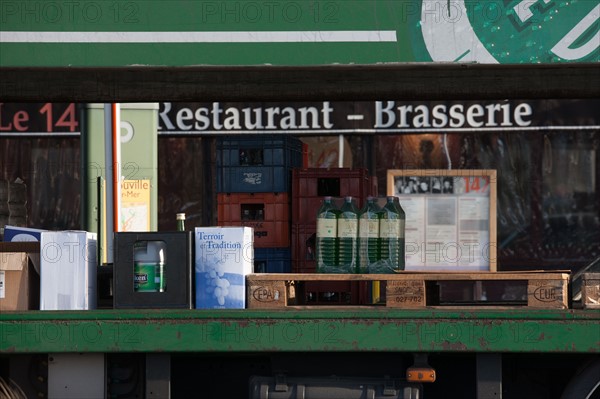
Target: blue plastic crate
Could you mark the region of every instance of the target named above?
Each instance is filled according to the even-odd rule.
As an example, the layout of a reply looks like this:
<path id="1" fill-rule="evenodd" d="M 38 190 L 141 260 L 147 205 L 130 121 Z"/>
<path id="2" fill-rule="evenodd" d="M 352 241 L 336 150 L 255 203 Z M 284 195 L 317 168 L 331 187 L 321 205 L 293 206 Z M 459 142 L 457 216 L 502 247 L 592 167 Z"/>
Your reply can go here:
<path id="1" fill-rule="evenodd" d="M 291 273 L 291 248 L 254 248 L 254 273 Z"/>
<path id="2" fill-rule="evenodd" d="M 226 137 L 220 137 L 217 142 L 217 156 L 216 160 L 217 176 L 217 192 L 222 193 L 280 192 L 291 192 L 291 172 L 293 168 L 302 167 L 302 142 L 297 138 L 285 135 L 260 135 L 262 136 Z"/>

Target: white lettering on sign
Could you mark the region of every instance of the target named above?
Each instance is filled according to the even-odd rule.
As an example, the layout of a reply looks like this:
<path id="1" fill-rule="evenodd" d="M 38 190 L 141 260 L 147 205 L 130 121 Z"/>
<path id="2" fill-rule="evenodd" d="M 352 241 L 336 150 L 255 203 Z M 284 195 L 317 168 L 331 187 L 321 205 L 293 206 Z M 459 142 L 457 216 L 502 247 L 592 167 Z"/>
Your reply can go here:
<path id="1" fill-rule="evenodd" d="M 419 105 L 415 107 L 411 105 L 403 105 L 395 107 L 395 101 L 377 101 L 375 105 L 375 129 L 384 129 L 393 127 L 402 128 L 427 128 L 433 126 L 437 128 L 450 127 L 454 128 L 467 127 L 475 127 L 516 126 L 523 127 L 531 125 L 532 107 L 526 103 L 517 104 L 512 110 L 512 104 L 491 104 L 484 106 L 480 104 L 474 104 L 466 107 L 462 104 L 456 104 L 447 109 L 445 105 L 435 105 L 432 110 L 426 105 Z"/>
<path id="2" fill-rule="evenodd" d="M 577 125 L 588 114 L 591 122 L 596 115 L 592 112 L 597 108 L 596 103 L 579 107 L 581 113 L 568 113 L 568 109 L 562 112 L 551 113 L 535 111 L 547 107 L 540 101 L 516 101 L 414 102 L 388 100 L 386 101 L 343 102 L 277 103 L 161 103 L 158 115 L 159 134 L 184 134 L 267 133 L 277 131 L 304 134 L 341 134 L 347 131 L 364 134 L 382 132 L 412 133 L 416 132 L 498 130 L 538 130 L 544 126 L 563 130 L 575 128 L 593 129 L 598 125 L 593 122 L 584 126 Z M 558 124 L 554 121 L 555 115 L 561 120 Z M 568 122 L 563 121 L 564 117 L 571 118 Z M 6 120 L 0 116 L 0 121 Z"/>
<path id="3" fill-rule="evenodd" d="M 283 129 L 287 130 L 308 129 L 331 129 L 333 125 L 332 118 L 333 109 L 329 102 L 324 102 L 318 106 L 310 106 L 298 108 L 288 107 L 258 107 L 252 108 L 248 107 L 241 109 L 234 107 L 223 108 L 219 102 L 213 102 L 211 108 L 201 107 L 193 111 L 189 108 L 182 108 L 178 110 L 173 121 L 170 114 L 172 103 L 164 103 L 164 110 L 159 113 L 159 123 L 167 130 L 192 131 L 192 130 L 201 131 L 210 129 L 221 130 L 268 130 Z"/>
<path id="4" fill-rule="evenodd" d="M 258 185 L 262 184 L 262 173 L 252 173 L 248 172 L 250 173 L 244 173 L 244 182 L 248 184 L 254 185 Z"/>

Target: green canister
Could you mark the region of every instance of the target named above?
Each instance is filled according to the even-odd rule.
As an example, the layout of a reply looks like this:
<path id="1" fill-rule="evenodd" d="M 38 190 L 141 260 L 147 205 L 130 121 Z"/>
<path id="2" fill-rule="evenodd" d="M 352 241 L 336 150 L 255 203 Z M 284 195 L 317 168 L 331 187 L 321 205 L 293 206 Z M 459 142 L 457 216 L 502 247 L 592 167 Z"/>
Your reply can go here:
<path id="1" fill-rule="evenodd" d="M 134 244 L 134 292 L 163 292 L 166 290 L 165 267 L 166 244 L 161 241 L 139 241 Z"/>

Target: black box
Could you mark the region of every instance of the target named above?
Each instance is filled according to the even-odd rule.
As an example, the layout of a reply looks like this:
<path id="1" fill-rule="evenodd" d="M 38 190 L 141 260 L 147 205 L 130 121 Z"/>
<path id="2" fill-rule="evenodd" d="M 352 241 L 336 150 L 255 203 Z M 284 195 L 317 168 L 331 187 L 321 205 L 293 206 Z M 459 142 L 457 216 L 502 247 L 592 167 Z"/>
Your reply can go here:
<path id="1" fill-rule="evenodd" d="M 193 237 L 191 232 L 120 232 L 115 234 L 114 285 L 114 308 L 182 308 L 189 309 L 193 308 L 192 285 Z M 164 266 L 161 279 L 159 269 L 159 254 L 162 254 Z M 152 275 L 153 270 L 158 277 Z M 149 262 L 149 258 L 155 259 Z"/>

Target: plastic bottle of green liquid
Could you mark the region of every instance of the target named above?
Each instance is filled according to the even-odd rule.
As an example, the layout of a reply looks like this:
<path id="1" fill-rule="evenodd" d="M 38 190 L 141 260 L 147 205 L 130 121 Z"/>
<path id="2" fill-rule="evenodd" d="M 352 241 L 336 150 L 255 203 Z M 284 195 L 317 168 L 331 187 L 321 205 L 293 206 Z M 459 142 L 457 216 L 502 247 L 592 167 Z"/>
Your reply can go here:
<path id="1" fill-rule="evenodd" d="M 134 292 L 162 292 L 166 291 L 165 265 L 166 265 L 166 243 L 162 241 L 139 241 L 134 244 Z"/>
<path id="2" fill-rule="evenodd" d="M 380 259 L 379 236 L 379 213 L 381 209 L 376 202 L 374 197 L 369 196 L 359 215 L 359 273 L 369 273 L 370 266 L 376 264 Z"/>
<path id="3" fill-rule="evenodd" d="M 322 273 L 332 273 L 336 272 L 337 266 L 337 222 L 339 211 L 333 202 L 332 197 L 324 197 L 323 203 L 317 213 L 316 240 L 316 250 L 317 272 Z"/>
<path id="4" fill-rule="evenodd" d="M 381 261 L 376 269 L 370 271 L 376 273 L 391 273 L 405 269 L 405 248 L 404 232 L 405 228 L 405 214 L 398 201 L 395 196 L 388 196 L 386 204 L 380 212 L 380 227 L 379 231 L 380 241 L 380 253 Z"/>
<path id="5" fill-rule="evenodd" d="M 359 211 L 352 197 L 348 196 L 344 198 L 344 202 L 340 209 L 340 213 L 338 219 L 338 227 L 337 231 L 338 241 L 338 263 L 339 273 L 358 273 L 358 219 Z"/>
<path id="6" fill-rule="evenodd" d="M 405 236 L 406 216 L 405 212 L 401 206 L 400 202 L 398 197 L 394 197 L 394 201 L 398 210 L 400 217 L 400 231 L 398 239 L 399 259 L 399 270 L 405 270 L 405 264 L 406 260 L 405 255 Z"/>

